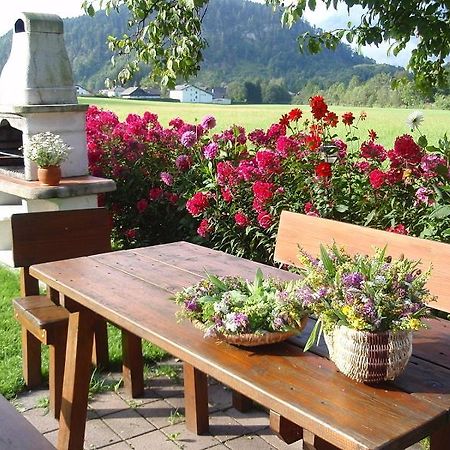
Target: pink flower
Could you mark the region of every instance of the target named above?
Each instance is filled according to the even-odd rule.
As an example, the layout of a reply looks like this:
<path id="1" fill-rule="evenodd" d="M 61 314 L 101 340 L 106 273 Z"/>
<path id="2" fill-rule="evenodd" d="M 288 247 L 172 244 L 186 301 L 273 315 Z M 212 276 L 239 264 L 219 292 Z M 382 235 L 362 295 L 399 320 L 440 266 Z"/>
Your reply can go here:
<path id="1" fill-rule="evenodd" d="M 224 186 L 231 186 L 237 183 L 236 171 L 234 167 L 230 161 L 221 162 L 217 163 L 217 181 L 219 185 Z"/>
<path id="2" fill-rule="evenodd" d="M 281 136 L 277 139 L 276 144 L 276 149 L 280 156 L 284 157 L 284 158 L 288 156 L 289 154 L 298 150 L 298 144 L 293 138 L 285 136 Z"/>
<path id="3" fill-rule="evenodd" d="M 274 184 L 260 181 L 256 181 L 253 185 L 252 187 L 255 198 L 257 198 L 260 202 L 264 204 L 272 198 L 275 188 Z"/>
<path id="4" fill-rule="evenodd" d="M 420 146 L 416 144 L 412 136 L 406 134 L 396 138 L 394 145 L 394 149 L 389 152 L 388 156 L 391 161 L 391 165 L 394 167 L 397 167 L 401 165 L 416 165 L 420 163 L 423 156 L 423 152 Z"/>
<path id="5" fill-rule="evenodd" d="M 319 214 L 317 210 L 311 202 L 306 202 L 304 206 L 304 211 L 306 215 L 312 216 L 319 217 Z"/>
<path id="6" fill-rule="evenodd" d="M 203 128 L 207 130 L 214 128 L 216 125 L 216 121 L 215 117 L 211 115 L 204 116 L 200 123 Z"/>
<path id="7" fill-rule="evenodd" d="M 160 174 L 160 178 L 162 182 L 168 186 L 172 186 L 174 181 L 173 177 L 170 173 L 166 172 L 161 172 Z"/>
<path id="8" fill-rule="evenodd" d="M 392 232 L 398 234 L 406 235 L 409 233 L 403 224 L 398 224 L 398 225 L 387 228 L 386 231 Z"/>
<path id="9" fill-rule="evenodd" d="M 175 164 L 178 169 L 179 170 L 183 172 L 189 170 L 192 164 L 192 161 L 189 155 L 181 154 L 183 155 L 179 155 L 176 159 Z"/>
<path id="10" fill-rule="evenodd" d="M 374 189 L 378 189 L 382 187 L 385 182 L 386 178 L 386 174 L 380 170 L 379 169 L 375 169 L 370 172 L 369 176 L 369 180 L 371 185 Z"/>
<path id="11" fill-rule="evenodd" d="M 202 221 L 200 223 L 198 229 L 197 227 L 197 232 L 201 237 L 205 238 L 210 231 L 210 227 L 207 219 L 202 219 Z"/>
<path id="12" fill-rule="evenodd" d="M 141 214 L 146 210 L 148 206 L 148 202 L 147 199 L 143 198 L 144 199 L 140 199 L 136 204 L 136 207 L 139 213 Z"/>
<path id="13" fill-rule="evenodd" d="M 203 153 L 205 158 L 209 160 L 213 160 L 217 155 L 219 148 L 218 144 L 214 142 L 210 142 L 210 143 L 206 145 L 203 149 Z"/>
<path id="14" fill-rule="evenodd" d="M 259 169 L 263 172 L 270 173 L 268 174 L 275 173 L 279 173 L 281 170 L 280 162 L 279 158 L 276 153 L 272 151 L 267 149 L 262 149 L 264 150 L 259 150 L 256 154 L 256 161 Z"/>
<path id="15" fill-rule="evenodd" d="M 187 131 L 183 133 L 180 140 L 181 140 L 182 145 L 188 148 L 192 147 L 197 141 L 197 137 L 195 132 L 193 131 Z"/>
<path id="16" fill-rule="evenodd" d="M 266 229 L 270 227 L 272 223 L 272 217 L 268 212 L 263 210 L 258 214 L 257 219 L 260 226 L 264 229 Z"/>
<path id="17" fill-rule="evenodd" d="M 417 206 L 421 204 L 419 203 L 423 203 L 428 206 L 435 204 L 435 200 L 431 197 L 433 193 L 434 192 L 430 189 L 425 187 L 421 187 L 419 188 L 418 188 L 415 194 L 416 199 L 415 206 Z"/>
<path id="18" fill-rule="evenodd" d="M 369 163 L 366 161 L 360 161 L 355 164 L 359 169 L 361 172 L 365 172 L 369 171 L 371 167 Z"/>
<path id="19" fill-rule="evenodd" d="M 434 154 L 427 154 L 422 157 L 420 165 L 426 177 L 429 178 L 436 176 L 436 170 L 439 166 L 446 167 L 447 163 L 445 159 L 438 155 Z"/>
<path id="20" fill-rule="evenodd" d="M 124 232 L 125 237 L 127 237 L 129 239 L 133 239 L 135 238 L 137 234 L 137 230 L 135 229 L 129 229 Z"/>
<path id="21" fill-rule="evenodd" d="M 225 202 L 229 203 L 233 200 L 233 196 L 231 192 L 228 188 L 222 188 L 221 190 L 222 198 L 223 198 Z"/>
<path id="22" fill-rule="evenodd" d="M 163 193 L 163 191 L 160 187 L 150 188 L 148 195 L 149 199 L 153 201 L 158 199 L 162 197 Z"/>
<path id="23" fill-rule="evenodd" d="M 237 212 L 234 216 L 235 223 L 239 226 L 242 227 L 246 227 L 250 224 L 250 220 L 248 218 L 245 214 L 241 212 Z"/>
<path id="24" fill-rule="evenodd" d="M 191 215 L 196 216 L 200 215 L 209 205 L 209 197 L 202 192 L 197 192 L 193 197 L 186 202 L 186 208 Z"/>

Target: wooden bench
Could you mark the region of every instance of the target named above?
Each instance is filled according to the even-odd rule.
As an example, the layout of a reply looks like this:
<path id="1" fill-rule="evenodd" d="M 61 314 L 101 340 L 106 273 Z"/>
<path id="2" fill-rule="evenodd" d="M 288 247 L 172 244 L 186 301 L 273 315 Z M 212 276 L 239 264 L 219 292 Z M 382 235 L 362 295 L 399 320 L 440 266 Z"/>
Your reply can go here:
<path id="1" fill-rule="evenodd" d="M 32 426 L 30 422 L 19 413 L 4 397 L 0 395 L 0 449 L 5 450 L 50 450 L 55 449 L 51 443 Z"/>
<path id="2" fill-rule="evenodd" d="M 21 323 L 22 329 L 23 370 L 26 385 L 31 388 L 41 384 L 41 359 L 40 344 L 49 345 L 49 375 L 50 407 L 59 418 L 66 346 L 67 327 L 70 305 L 61 306 L 58 294 L 50 289 L 46 296 L 40 295 L 38 281 L 29 275 L 29 266 L 33 264 L 109 252 L 111 251 L 110 231 L 111 225 L 109 212 L 103 208 L 90 209 L 14 214 L 11 219 L 13 243 L 13 259 L 15 267 L 20 267 L 21 293 L 23 297 L 13 301 L 16 319 Z M 124 348 L 124 374 L 125 384 L 131 396 L 140 396 L 143 392 L 143 364 L 140 341 L 123 332 Z M 108 367 L 108 352 L 106 322 L 99 319 L 96 324 L 93 357 L 93 361 L 97 366 Z M 131 353 L 133 358 L 127 357 Z"/>
<path id="3" fill-rule="evenodd" d="M 431 263 L 432 272 L 428 285 L 431 293 L 437 296 L 437 301 L 430 304 L 433 308 L 450 314 L 450 245 L 446 244 L 393 233 L 291 212 L 283 211 L 280 218 L 275 251 L 275 261 L 299 267 L 298 252 L 299 246 L 307 252 L 314 256 L 318 256 L 320 251 L 320 245 L 333 244 L 342 245 L 351 254 L 373 254 L 375 247 L 382 248 L 387 246 L 387 253 L 396 259 L 403 254 L 410 259 L 420 260 L 425 271 Z M 429 329 L 415 333 L 412 362 L 418 364 L 422 364 L 430 371 L 438 371 L 442 368 L 450 369 L 450 321 L 441 319 L 436 318 L 428 320 Z M 450 432 L 430 436 L 432 448 L 445 448 L 450 449 Z M 327 355 L 327 350 L 323 345 L 315 350 L 318 354 Z M 304 345 L 306 337 L 297 340 L 300 344 Z M 429 388 L 425 382 L 422 387 L 425 393 Z M 421 390 L 420 384 L 411 390 Z"/>

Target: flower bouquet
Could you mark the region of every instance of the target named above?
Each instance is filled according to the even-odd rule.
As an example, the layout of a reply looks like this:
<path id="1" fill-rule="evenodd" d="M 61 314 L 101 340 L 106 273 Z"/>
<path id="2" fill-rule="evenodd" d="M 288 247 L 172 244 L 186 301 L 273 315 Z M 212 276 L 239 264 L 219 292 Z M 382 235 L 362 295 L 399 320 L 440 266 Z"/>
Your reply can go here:
<path id="1" fill-rule="evenodd" d="M 250 282 L 240 277 L 218 277 L 208 273 L 207 278 L 195 285 L 185 289 L 175 295 L 175 301 L 181 306 L 181 310 L 176 314 L 180 318 L 188 318 L 197 326 L 205 331 L 205 337 L 214 337 L 232 344 L 244 346 L 253 346 L 279 342 L 300 332 L 306 324 L 308 318 L 307 311 L 297 299 L 298 282 L 277 280 L 272 278 L 264 278 L 262 272 L 258 269 L 254 281 Z"/>
<path id="2" fill-rule="evenodd" d="M 386 249 L 377 249 L 374 256 L 358 255 L 351 256 L 334 245 L 330 247 L 321 247 L 320 258 L 316 259 L 301 250 L 300 259 L 304 268 L 305 278 L 298 294 L 304 307 L 308 307 L 317 317 L 317 322 L 305 347 L 305 351 L 317 341 L 323 331 L 331 359 L 342 373 L 357 381 L 370 383 L 394 379 L 406 366 L 412 351 L 412 331 L 425 326 L 420 320 L 430 314 L 425 304 L 433 298 L 425 286 L 431 270 L 423 273 L 418 268 L 419 262 L 402 258 L 395 260 L 386 255 Z"/>

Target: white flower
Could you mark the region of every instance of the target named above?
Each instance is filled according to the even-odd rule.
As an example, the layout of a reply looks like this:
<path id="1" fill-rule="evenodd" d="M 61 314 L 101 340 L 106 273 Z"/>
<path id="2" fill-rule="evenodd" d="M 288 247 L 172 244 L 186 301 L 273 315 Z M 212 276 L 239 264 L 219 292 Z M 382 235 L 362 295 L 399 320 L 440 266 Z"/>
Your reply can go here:
<path id="1" fill-rule="evenodd" d="M 417 130 L 422 123 L 424 119 L 424 114 L 420 111 L 413 111 L 408 117 L 406 121 L 406 123 L 412 131 Z"/>
<path id="2" fill-rule="evenodd" d="M 50 132 L 44 132 L 33 135 L 25 146 L 25 156 L 36 163 L 40 167 L 46 167 L 55 165 L 58 166 L 67 159 L 71 149 L 61 138 L 61 137 Z"/>

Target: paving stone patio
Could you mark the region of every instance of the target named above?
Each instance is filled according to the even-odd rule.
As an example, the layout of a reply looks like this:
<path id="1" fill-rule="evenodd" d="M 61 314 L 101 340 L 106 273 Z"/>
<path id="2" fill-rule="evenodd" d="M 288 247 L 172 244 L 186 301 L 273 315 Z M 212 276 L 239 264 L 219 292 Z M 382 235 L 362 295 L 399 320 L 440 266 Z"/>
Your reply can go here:
<path id="1" fill-rule="evenodd" d="M 287 445 L 271 432 L 267 412 L 259 408 L 244 414 L 231 407 L 231 391 L 211 378 L 209 381 L 210 434 L 197 436 L 186 429 L 184 421 L 184 405 L 181 367 L 179 361 L 171 360 L 161 363 L 163 367 L 174 367 L 179 371 L 180 377 L 157 376 L 146 380 L 145 398 L 131 399 L 124 394 L 123 387 L 95 394 L 90 401 L 85 436 L 85 449 L 134 450 L 184 449 L 193 450 L 211 449 L 220 450 L 245 450 L 302 449 L 301 441 Z M 14 403 L 27 419 L 51 442 L 56 445 L 58 424 L 45 407 L 48 391 L 47 389 L 29 391 L 21 394 Z M 120 373 L 106 375 L 106 380 L 113 384 L 120 380 Z M 421 445 L 417 444 L 409 450 L 421 450 Z"/>

